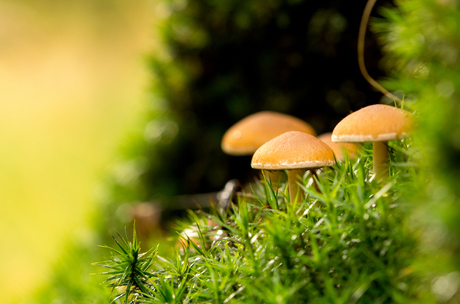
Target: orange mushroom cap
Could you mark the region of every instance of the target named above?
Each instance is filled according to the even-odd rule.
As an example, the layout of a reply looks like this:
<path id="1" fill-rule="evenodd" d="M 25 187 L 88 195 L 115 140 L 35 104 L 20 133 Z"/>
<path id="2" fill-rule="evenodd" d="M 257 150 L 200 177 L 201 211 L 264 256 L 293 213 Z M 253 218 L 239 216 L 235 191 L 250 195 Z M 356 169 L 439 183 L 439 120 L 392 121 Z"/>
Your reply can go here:
<path id="1" fill-rule="evenodd" d="M 344 160 L 344 152 L 348 154 L 350 159 L 355 157 L 357 152 L 359 151 L 359 147 L 354 144 L 350 143 L 339 143 L 333 142 L 331 138 L 332 134 L 331 132 L 330 132 L 319 135 L 317 138 L 322 141 L 326 143 L 333 151 L 336 157 L 336 159 L 340 160 Z"/>
<path id="2" fill-rule="evenodd" d="M 290 131 L 276 137 L 264 144 L 254 153 L 251 164 L 252 168 L 270 170 L 319 168 L 326 166 L 331 166 L 335 164 L 334 154 L 331 148 L 326 144 L 312 135 L 303 132 L 295 131 Z"/>
<path id="3" fill-rule="evenodd" d="M 412 114 L 402 109 L 387 105 L 378 104 L 365 107 L 349 115 L 337 124 L 332 133 L 332 142 L 363 142 L 386 141 L 404 138 L 408 136 L 413 126 L 412 119 Z"/>
<path id="4" fill-rule="evenodd" d="M 223 137 L 221 144 L 222 150 L 226 153 L 232 155 L 251 155 L 262 145 L 266 142 L 275 137 L 289 131 L 301 131 L 312 135 L 316 135 L 315 131 L 309 124 L 302 120 L 292 116 L 275 112 L 267 111 L 263 111 L 248 116 L 237 123 L 227 130 Z"/>

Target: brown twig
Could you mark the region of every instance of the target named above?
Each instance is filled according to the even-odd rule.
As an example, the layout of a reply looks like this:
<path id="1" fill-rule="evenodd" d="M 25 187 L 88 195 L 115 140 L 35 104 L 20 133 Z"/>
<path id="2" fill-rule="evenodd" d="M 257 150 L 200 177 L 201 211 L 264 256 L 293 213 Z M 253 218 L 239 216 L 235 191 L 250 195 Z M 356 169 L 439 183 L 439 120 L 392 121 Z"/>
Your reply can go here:
<path id="1" fill-rule="evenodd" d="M 360 70 L 363 76 L 372 86 L 378 90 L 383 94 L 389 98 L 400 104 L 402 103 L 401 99 L 400 99 L 391 93 L 382 86 L 375 80 L 370 76 L 365 66 L 364 55 L 365 36 L 370 16 L 373 8 L 377 0 L 368 0 L 368 1 L 363 12 L 358 35 L 358 62 Z"/>

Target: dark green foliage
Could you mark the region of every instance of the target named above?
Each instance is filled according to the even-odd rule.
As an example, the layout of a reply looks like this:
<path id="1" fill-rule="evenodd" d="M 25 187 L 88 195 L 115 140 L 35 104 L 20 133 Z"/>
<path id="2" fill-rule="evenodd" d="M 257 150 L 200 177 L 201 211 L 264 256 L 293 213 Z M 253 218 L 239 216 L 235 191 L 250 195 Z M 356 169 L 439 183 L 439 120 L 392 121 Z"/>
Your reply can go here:
<path id="1" fill-rule="evenodd" d="M 265 186 L 259 182 L 252 185 L 254 195 L 243 195 L 232 207 L 230 213 L 209 215 L 202 212 L 189 214 L 200 232 L 196 240 L 198 245 L 191 241 L 180 251 L 174 251 L 170 259 L 159 257 L 152 267 L 150 292 L 138 294 L 145 297 L 139 303 L 388 303 L 406 303 L 415 296 L 417 277 L 411 269 L 415 252 L 415 240 L 407 225 L 409 209 L 405 201 L 402 188 L 413 182 L 412 177 L 416 175 L 413 166 L 401 166 L 395 160 L 407 159 L 406 142 L 398 142 L 392 145 L 392 149 L 396 150 L 390 179 L 381 184 L 371 180 L 370 167 L 370 150 L 366 149 L 357 161 L 340 163 L 318 175 L 319 193 L 309 184 L 310 174 L 301 184 L 308 197 L 296 204 L 287 202 L 283 183 L 277 187 Z M 219 226 L 204 225 L 206 218 L 214 220 Z"/>
<path id="2" fill-rule="evenodd" d="M 414 143 L 419 147 L 422 158 L 422 173 L 416 187 L 418 191 L 412 193 L 412 199 L 416 204 L 414 225 L 418 223 L 420 247 L 422 254 L 419 266 L 427 273 L 425 292 L 431 289 L 439 302 L 450 301 L 457 304 L 459 300 L 460 240 L 460 189 L 459 185 L 460 161 L 460 93 L 458 89 L 460 85 L 460 37 L 459 33 L 460 7 L 458 1 L 445 1 L 423 0 L 421 1 L 397 1 L 397 7 L 381 10 L 385 19 L 374 23 L 374 30 L 380 34 L 386 52 L 385 65 L 391 72 L 391 78 L 384 84 L 389 88 L 400 91 L 406 96 L 406 100 L 417 113 L 419 121 L 417 131 L 414 137 Z"/>
<path id="3" fill-rule="evenodd" d="M 263 110 L 272 110 L 294 115 L 312 124 L 319 133 L 331 131 L 337 122 L 350 112 L 368 104 L 378 103 L 380 97 L 362 78 L 357 65 L 356 44 L 359 22 L 366 1 L 358 1 L 351 5 L 347 1 L 261 0 L 236 1 L 232 0 L 213 1 L 209 0 L 179 1 L 162 1 L 157 5 L 168 14 L 160 23 L 159 30 L 164 47 L 154 52 L 149 61 L 152 73 L 152 111 L 148 114 L 144 133 L 137 138 L 136 149 L 127 154 L 132 158 L 126 163 L 138 173 L 129 180 L 116 180 L 113 192 L 120 194 L 120 198 L 129 197 L 133 200 L 157 200 L 165 204 L 175 204 L 172 195 L 217 191 L 230 179 L 250 180 L 254 172 L 249 165 L 249 157 L 236 157 L 225 155 L 220 148 L 220 141 L 225 131 L 232 125 L 249 114 Z M 371 35 L 366 44 L 366 62 L 371 74 L 377 76 L 382 74 L 376 66 L 381 53 Z"/>

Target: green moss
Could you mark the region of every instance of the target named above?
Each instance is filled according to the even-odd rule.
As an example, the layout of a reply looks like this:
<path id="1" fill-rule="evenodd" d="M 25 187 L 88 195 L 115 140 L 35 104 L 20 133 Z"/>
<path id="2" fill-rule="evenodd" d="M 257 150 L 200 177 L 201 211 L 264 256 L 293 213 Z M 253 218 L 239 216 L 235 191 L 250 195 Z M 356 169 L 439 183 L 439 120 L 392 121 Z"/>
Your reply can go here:
<path id="1" fill-rule="evenodd" d="M 192 242 L 182 251 L 173 251 L 169 259 L 158 258 L 150 270 L 151 291 L 137 295 L 148 303 L 167 303 L 161 296 L 171 291 L 180 292 L 180 298 L 173 303 L 369 303 L 404 302 L 415 298 L 418 276 L 412 270 L 416 250 L 414 233 L 408 225 L 408 216 L 412 207 L 407 203 L 405 195 L 409 185 L 413 185 L 414 167 L 406 164 L 408 157 L 405 141 L 392 144 L 394 152 L 390 179 L 382 183 L 370 180 L 370 149 L 366 148 L 355 162 L 340 163 L 318 175 L 320 194 L 308 183 L 309 175 L 302 183 L 307 197 L 295 206 L 286 201 L 283 184 L 274 189 L 257 182 L 252 184 L 252 199 L 245 195 L 233 203 L 230 213 L 191 213 L 190 218 L 199 228 L 198 246 Z M 206 218 L 214 220 L 219 226 L 205 226 Z M 218 230 L 224 231 L 224 237 L 214 239 Z M 178 264 L 186 268 L 186 274 L 177 270 Z M 114 277 L 111 282 L 116 282 L 119 277 Z"/>

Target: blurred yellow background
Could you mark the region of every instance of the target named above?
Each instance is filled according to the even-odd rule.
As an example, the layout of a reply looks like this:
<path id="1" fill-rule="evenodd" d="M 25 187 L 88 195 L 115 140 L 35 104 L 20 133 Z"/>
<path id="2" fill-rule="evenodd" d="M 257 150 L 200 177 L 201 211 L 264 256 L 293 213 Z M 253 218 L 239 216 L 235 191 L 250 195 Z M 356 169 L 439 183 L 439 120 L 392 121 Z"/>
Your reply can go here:
<path id="1" fill-rule="evenodd" d="M 148 53 L 153 43 L 153 2 L 145 0 L 68 0 L 54 1 L 0 0 L 0 230 L 0 285 L 2 289 L 2 304 L 17 300 L 44 282 L 51 271 L 50 264 L 59 251 L 65 238 L 84 229 L 95 201 L 94 191 L 106 168 L 117 157 L 117 148 L 127 133 L 135 127 L 136 121 L 146 103 L 148 88 L 148 72 L 143 55 Z"/>

